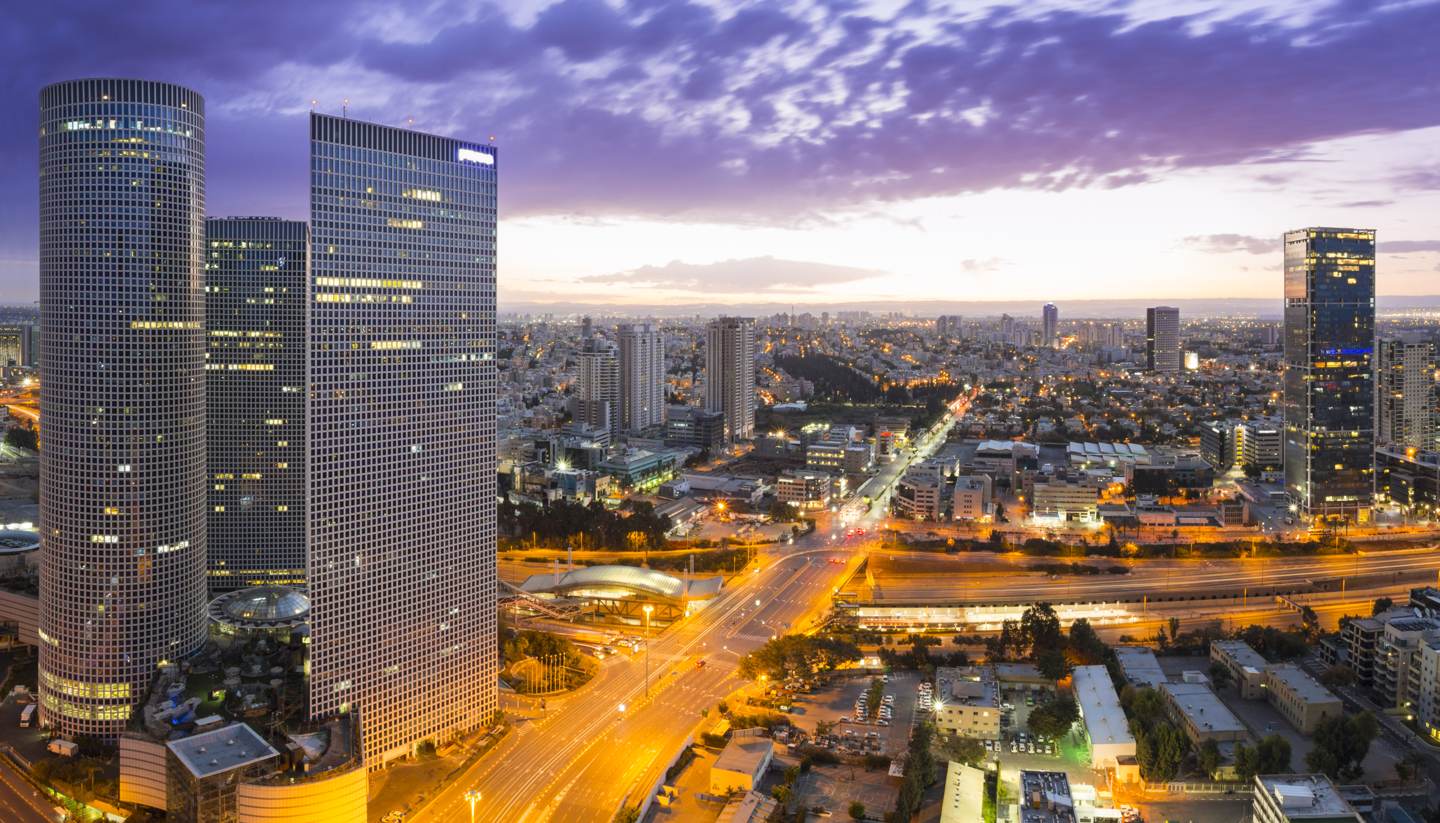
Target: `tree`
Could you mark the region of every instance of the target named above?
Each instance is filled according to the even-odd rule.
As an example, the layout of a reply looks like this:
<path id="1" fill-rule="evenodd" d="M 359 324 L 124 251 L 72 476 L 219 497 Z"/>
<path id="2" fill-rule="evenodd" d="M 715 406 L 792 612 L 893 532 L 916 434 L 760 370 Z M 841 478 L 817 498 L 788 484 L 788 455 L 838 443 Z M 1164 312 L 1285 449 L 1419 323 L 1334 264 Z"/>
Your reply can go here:
<path id="1" fill-rule="evenodd" d="M 1029 656 L 1033 658 L 1042 650 L 1063 649 L 1063 636 L 1058 616 L 1050 603 L 1039 603 L 1026 609 L 1022 615 L 1019 628 L 1020 632 L 1020 645 L 1026 649 Z"/>
<path id="2" fill-rule="evenodd" d="M 1425 756 L 1412 750 L 1395 763 L 1395 767 L 1397 778 L 1402 781 L 1408 782 L 1416 779 L 1420 775 L 1420 770 L 1426 763 Z"/>
<path id="3" fill-rule="evenodd" d="M 1044 649 L 1036 658 L 1036 666 L 1041 675 L 1050 680 L 1061 680 L 1068 672 L 1068 667 L 1064 653 L 1058 649 Z"/>
<path id="4" fill-rule="evenodd" d="M 864 820 L 866 815 L 866 807 L 861 801 L 852 801 L 849 806 L 848 812 L 852 819 L 858 821 Z"/>
<path id="5" fill-rule="evenodd" d="M 1320 674 L 1319 679 L 1321 683 L 1330 688 L 1338 688 L 1352 686 L 1356 679 L 1354 671 L 1344 664 L 1338 664 L 1330 667 Z"/>
<path id="6" fill-rule="evenodd" d="M 1197 751 L 1197 764 L 1201 771 L 1207 775 L 1214 776 L 1221 763 L 1221 753 L 1217 742 L 1213 739 L 1206 739 Z"/>
<path id="7" fill-rule="evenodd" d="M 1167 621 L 1167 628 L 1170 644 L 1175 643 L 1178 638 L 1180 623 L 1180 618 L 1171 616 Z"/>
<path id="8" fill-rule="evenodd" d="M 783 681 L 791 677 L 812 677 L 819 673 L 831 671 L 843 663 L 859 658 L 859 649 L 851 642 L 837 638 L 820 636 L 784 635 L 768 642 L 760 648 L 740 659 L 739 674 L 747 679 L 758 679 L 763 674 L 775 681 Z"/>
<path id="9" fill-rule="evenodd" d="M 1372 616 L 1381 614 L 1393 607 L 1393 600 L 1388 597 L 1381 597 L 1374 600 L 1372 604 Z"/>
<path id="10" fill-rule="evenodd" d="M 1079 665 L 1089 665 L 1103 663 L 1108 649 L 1107 645 L 1103 642 L 1087 619 L 1078 617 L 1071 625 L 1069 633 L 1068 647 L 1071 654 Z"/>
<path id="11" fill-rule="evenodd" d="M 1214 687 L 1217 691 L 1231 684 L 1233 678 L 1230 669 L 1225 665 L 1218 661 L 1213 661 L 1209 668 L 1209 673 Z"/>
<path id="12" fill-rule="evenodd" d="M 1171 780 L 1179 773 L 1180 767 L 1189 751 L 1189 740 L 1184 733 L 1169 723 L 1159 723 L 1147 731 L 1142 728 L 1136 736 L 1137 754 L 1143 778 L 1151 782 L 1163 782 Z"/>
<path id="13" fill-rule="evenodd" d="M 6 444 L 12 447 L 35 451 L 38 447 L 38 440 L 34 430 L 18 427 L 7 430 L 4 440 Z"/>
<path id="14" fill-rule="evenodd" d="M 1030 713 L 1027 724 L 1030 731 L 1043 738 L 1058 739 L 1067 734 L 1079 717 L 1078 707 L 1072 699 L 1060 697 L 1034 708 Z"/>
<path id="15" fill-rule="evenodd" d="M 1352 780 L 1359 777 L 1363 772 L 1362 763 L 1379 731 L 1377 721 L 1371 713 L 1367 711 L 1356 715 L 1330 717 L 1319 722 L 1313 735 L 1314 747 L 1307 755 L 1305 761 L 1307 768 L 1325 774 L 1333 779 Z"/>
<path id="16" fill-rule="evenodd" d="M 947 760 L 976 765 L 986 757 L 986 751 L 983 745 L 978 739 L 950 736 L 944 739 L 940 745 L 941 753 Z"/>

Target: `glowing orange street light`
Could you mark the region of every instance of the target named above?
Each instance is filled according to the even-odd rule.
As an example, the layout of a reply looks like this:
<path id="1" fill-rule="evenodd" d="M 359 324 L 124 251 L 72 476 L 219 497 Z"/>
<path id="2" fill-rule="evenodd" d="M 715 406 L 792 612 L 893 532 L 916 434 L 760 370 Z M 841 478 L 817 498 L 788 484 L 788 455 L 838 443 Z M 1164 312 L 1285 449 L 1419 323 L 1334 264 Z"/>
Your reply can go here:
<path id="1" fill-rule="evenodd" d="M 471 823 L 474 823 L 475 817 L 476 804 L 481 800 L 482 796 L 480 791 L 473 789 L 465 792 L 465 798 L 469 803 L 469 807 Z"/>

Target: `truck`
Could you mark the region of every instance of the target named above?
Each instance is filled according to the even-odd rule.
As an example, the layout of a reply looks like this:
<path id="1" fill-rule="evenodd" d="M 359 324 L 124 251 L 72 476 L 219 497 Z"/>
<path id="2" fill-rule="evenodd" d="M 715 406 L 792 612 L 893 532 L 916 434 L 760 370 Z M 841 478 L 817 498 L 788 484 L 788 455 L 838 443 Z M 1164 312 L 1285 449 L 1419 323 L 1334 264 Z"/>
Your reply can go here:
<path id="1" fill-rule="evenodd" d="M 36 711 L 37 705 L 32 703 L 28 705 L 22 710 L 19 721 L 19 728 L 27 728 L 31 727 Z"/>
<path id="2" fill-rule="evenodd" d="M 74 757 L 78 751 L 78 745 L 74 742 L 61 739 L 56 739 L 50 741 L 47 745 L 47 750 L 63 757 Z"/>

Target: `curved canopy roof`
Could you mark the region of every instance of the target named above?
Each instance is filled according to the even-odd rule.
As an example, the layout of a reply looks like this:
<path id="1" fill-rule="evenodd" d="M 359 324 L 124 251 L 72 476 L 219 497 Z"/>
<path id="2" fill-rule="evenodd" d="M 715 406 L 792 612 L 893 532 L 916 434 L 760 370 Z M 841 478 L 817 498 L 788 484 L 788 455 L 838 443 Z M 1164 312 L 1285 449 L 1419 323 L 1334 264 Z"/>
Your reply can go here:
<path id="1" fill-rule="evenodd" d="M 520 586 L 522 590 L 532 593 L 565 593 L 587 589 L 620 589 L 678 602 L 712 596 L 719 590 L 720 577 L 692 580 L 688 589 L 685 581 L 680 578 L 651 569 L 621 565 L 602 565 L 579 568 L 561 574 L 558 578 L 552 573 L 532 575 Z"/>

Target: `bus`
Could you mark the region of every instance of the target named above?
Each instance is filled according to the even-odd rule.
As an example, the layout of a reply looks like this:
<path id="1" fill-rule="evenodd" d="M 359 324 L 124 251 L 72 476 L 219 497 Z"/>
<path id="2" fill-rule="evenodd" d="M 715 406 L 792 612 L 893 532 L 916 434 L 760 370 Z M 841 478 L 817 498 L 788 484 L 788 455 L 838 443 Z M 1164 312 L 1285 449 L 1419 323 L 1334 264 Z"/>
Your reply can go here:
<path id="1" fill-rule="evenodd" d="M 36 704 L 30 704 L 24 708 L 20 716 L 19 727 L 24 728 L 29 728 L 32 724 L 35 713 L 37 708 Z"/>

